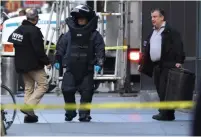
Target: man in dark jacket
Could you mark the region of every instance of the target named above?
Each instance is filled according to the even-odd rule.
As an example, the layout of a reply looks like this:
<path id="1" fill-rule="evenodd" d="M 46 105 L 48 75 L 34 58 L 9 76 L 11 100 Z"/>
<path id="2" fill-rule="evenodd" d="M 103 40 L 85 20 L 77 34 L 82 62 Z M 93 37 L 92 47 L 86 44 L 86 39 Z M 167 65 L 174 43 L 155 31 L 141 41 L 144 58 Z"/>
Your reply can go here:
<path id="1" fill-rule="evenodd" d="M 78 89 L 81 95 L 81 101 L 80 99 L 81 104 L 89 103 L 93 102 L 92 101 L 94 82 L 93 78 L 94 72 L 94 64 L 95 66 L 95 71 L 100 72 L 103 66 L 105 55 L 105 45 L 102 37 L 96 29 L 97 29 L 98 18 L 93 10 L 89 6 L 85 5 L 80 5 L 76 7 L 71 11 L 71 17 L 67 18 L 66 22 L 69 28 L 69 31 L 61 37 L 57 45 L 56 58 L 57 64 L 56 62 L 55 66 L 58 70 L 61 62 L 66 69 L 63 79 L 62 86 L 62 90 L 64 98 L 66 104 L 69 103 L 75 103 L 75 94 Z M 83 110 L 79 109 L 79 120 L 89 122 L 91 119 L 90 110 Z M 67 121 L 71 121 L 77 115 L 76 110 L 66 110 L 65 119 Z"/>
<path id="2" fill-rule="evenodd" d="M 153 26 L 154 26 L 153 30 L 144 43 L 142 50 L 143 50 L 142 56 L 140 62 L 139 71 L 149 76 L 150 77 L 152 77 L 154 71 L 154 81 L 160 100 L 161 101 L 165 101 L 166 89 L 167 78 L 168 74 L 168 70 L 171 68 L 179 68 L 184 62 L 185 57 L 183 49 L 183 45 L 179 32 L 178 32 L 169 25 L 165 20 L 165 14 L 163 10 L 159 9 L 155 9 L 151 12 L 152 22 Z M 159 115 L 155 115 L 151 118 L 158 120 L 166 120 L 170 121 L 175 119 L 174 110 L 159 110 Z"/>
<path id="3" fill-rule="evenodd" d="M 38 104 L 44 95 L 48 88 L 48 85 L 47 74 L 45 73 L 44 66 L 50 67 L 50 63 L 48 58 L 44 51 L 43 36 L 39 28 L 35 26 L 37 24 L 39 17 L 38 18 L 38 13 L 36 9 L 31 9 L 26 13 L 27 20 L 22 21 L 22 25 L 17 28 L 9 37 L 8 41 L 13 43 L 15 48 L 15 64 L 16 72 L 22 74 L 24 79 L 25 87 L 25 94 L 24 98 L 25 104 L 30 105 L 28 104 L 34 105 Z M 25 122 L 37 122 L 39 118 L 35 115 L 33 110 L 20 110 L 25 114 L 26 114 L 24 121 Z M 36 90 L 35 87 L 35 81 L 37 84 Z"/>

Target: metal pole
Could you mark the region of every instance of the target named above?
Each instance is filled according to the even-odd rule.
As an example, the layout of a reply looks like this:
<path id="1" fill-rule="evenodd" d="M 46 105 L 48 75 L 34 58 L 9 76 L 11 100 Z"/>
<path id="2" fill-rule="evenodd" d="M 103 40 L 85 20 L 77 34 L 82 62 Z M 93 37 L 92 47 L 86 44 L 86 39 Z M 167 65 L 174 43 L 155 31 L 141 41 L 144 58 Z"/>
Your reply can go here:
<path id="1" fill-rule="evenodd" d="M 60 16 L 59 13 L 60 15 L 59 8 L 59 3 L 60 5 L 59 0 L 57 0 L 56 7 L 56 29 L 55 27 L 56 35 L 56 41 L 58 41 L 60 28 Z M 55 84 L 56 78 L 55 79 L 56 75 L 56 71 L 54 67 L 53 69 L 53 73 L 52 82 L 51 84 Z"/>
<path id="2" fill-rule="evenodd" d="M 199 2 L 195 3 L 197 4 L 197 17 L 196 15 L 197 19 L 197 24 L 196 22 L 197 26 L 196 25 L 197 31 L 198 29 L 196 36 L 197 34 L 196 39 L 196 46 L 197 44 L 196 48 L 196 52 L 195 67 L 195 71 L 196 77 L 195 86 L 196 84 L 195 88 L 195 92 L 196 94 L 200 92 L 201 92 L 201 90 L 199 86 L 200 86 L 199 83 L 201 82 L 200 73 L 198 67 L 199 69 L 200 56 L 201 58 L 200 54 L 201 48 L 200 50 L 201 46 L 201 42 L 200 38 L 201 30 L 200 32 L 201 28 L 201 16 L 200 18 L 201 14 L 201 3 Z"/>
<path id="3" fill-rule="evenodd" d="M 71 5 L 69 0 L 68 2 L 68 18 L 70 15 L 71 9 Z"/>
<path id="4" fill-rule="evenodd" d="M 52 30 L 52 34 L 48 45 L 46 52 L 46 55 L 50 54 L 49 53 L 50 48 L 53 38 L 55 32 L 55 28 L 52 28 L 53 32 Z M 50 71 L 51 73 L 51 70 L 49 70 L 48 70 L 46 66 L 45 67 L 46 74 L 48 71 Z M 49 82 L 51 78 L 48 78 L 48 80 Z M 53 73 L 52 73 L 52 77 L 53 77 Z M 53 84 L 53 79 L 52 82 Z M 54 69 L 54 67 L 52 68 Z M 53 70 L 52 70 L 52 71 L 53 71 Z"/>
<path id="5" fill-rule="evenodd" d="M 51 37 L 47 48 L 46 53 L 48 56 L 50 48 L 54 34 L 55 30 L 55 28 L 51 28 L 53 29 Z"/>
<path id="6" fill-rule="evenodd" d="M 14 94 L 18 93 L 17 92 L 17 74 L 15 70 L 15 57 L 13 56 L 1 56 L 2 61 L 1 62 L 1 73 L 2 85 L 4 85 L 8 87 L 13 93 Z M 4 95 L 9 93 L 5 90 L 6 89 L 1 88 L 1 94 Z"/>
<path id="7" fill-rule="evenodd" d="M 105 43 L 106 41 L 106 29 L 107 17 L 105 15 L 103 19 L 103 25 L 104 23 L 103 27 L 104 28 L 103 31 L 104 29 L 103 33 Z M 107 0 L 105 0 L 104 5 L 104 12 L 107 12 Z M 105 23 L 105 21 L 106 21 L 106 22 Z"/>
<path id="8" fill-rule="evenodd" d="M 67 30 L 66 29 L 66 23 L 65 22 L 67 9 L 66 11 L 67 4 L 67 1 L 64 1 L 64 32 L 65 34 Z"/>
<path id="9" fill-rule="evenodd" d="M 123 0 L 121 0 L 120 7 L 120 13 L 122 13 L 120 17 L 120 25 L 121 23 L 120 28 L 120 41 L 121 45 L 124 45 L 124 14 L 123 10 L 124 4 Z M 123 58 L 124 58 L 123 54 L 124 50 L 120 50 L 119 53 L 119 55 L 117 55 L 121 58 L 119 58 L 120 60 L 119 61 L 119 65 L 123 64 L 122 63 Z M 120 73 L 119 71 L 121 78 L 123 76 L 122 73 L 124 72 L 121 72 L 125 69 L 120 69 Z"/>
<path id="10" fill-rule="evenodd" d="M 126 4 L 125 13 L 126 13 L 125 16 L 125 32 L 124 36 L 126 40 L 127 39 L 126 43 L 128 47 L 127 51 L 124 53 L 126 53 L 125 58 L 126 56 L 125 61 L 126 61 L 125 63 L 126 69 L 125 67 L 126 72 L 125 85 L 125 91 L 126 93 L 130 93 L 131 92 L 130 77 L 130 61 L 127 57 L 127 52 L 130 48 L 130 22 L 129 24 L 130 16 L 130 1 L 128 2 L 127 0 Z"/>
<path id="11" fill-rule="evenodd" d="M 102 14 L 101 19 L 102 19 L 101 26 L 101 33 L 104 38 L 105 38 L 104 29 L 104 16 Z M 103 71 L 104 67 L 101 71 L 101 75 L 102 77 L 103 73 L 104 69 Z M 105 39 L 104 40 L 106 43 Z"/>
<path id="12" fill-rule="evenodd" d="M 102 35 L 104 39 L 105 44 L 106 42 L 106 26 L 107 20 L 105 19 L 107 19 L 106 15 L 105 17 L 103 13 L 102 15 Z M 102 11 L 106 12 L 106 11 L 107 7 L 106 9 L 107 5 L 106 0 L 105 0 L 104 5 L 104 10 Z M 102 69 L 101 73 L 101 77 L 104 73 L 104 69 Z"/>
<path id="13" fill-rule="evenodd" d="M 127 16 L 124 12 L 125 9 L 125 12 L 126 11 L 125 7 L 126 9 L 126 3 L 125 1 L 121 4 L 123 5 L 121 9 L 122 11 L 121 10 L 122 16 L 121 20 L 122 22 L 122 29 L 121 33 L 122 37 L 122 43 L 123 47 L 125 45 L 127 45 L 126 33 L 127 31 L 127 22 L 126 24 L 127 20 Z M 125 51 L 123 50 L 122 49 L 120 53 L 121 55 L 121 65 L 123 68 L 120 73 L 121 73 L 121 77 L 124 77 L 125 75 L 125 71 L 124 71 L 126 67 L 125 64 L 126 66 L 126 59 L 125 61 L 126 56 L 125 55 Z M 123 10 L 123 6 L 124 8 Z"/>
<path id="14" fill-rule="evenodd" d="M 97 12 L 97 2 L 98 1 L 94 0 L 94 11 Z"/>
<path id="15" fill-rule="evenodd" d="M 58 0 L 56 6 L 56 41 L 58 41 L 59 35 L 59 0 Z"/>
<path id="16" fill-rule="evenodd" d="M 123 22 L 122 24 L 123 19 L 122 18 L 123 14 L 121 14 L 119 18 L 119 28 L 117 42 L 117 46 L 120 46 L 120 42 L 122 46 L 123 43 L 122 42 L 122 31 L 121 33 L 122 29 L 122 26 Z M 118 74 L 118 72 L 119 68 L 118 70 L 119 62 L 119 49 L 117 49 L 116 52 L 115 68 L 115 74 L 113 75 L 117 76 Z M 121 0 L 119 4 L 120 4 L 119 9 L 119 13 L 123 13 L 122 10 L 123 10 L 122 5 L 122 0 Z"/>
<path id="17" fill-rule="evenodd" d="M 4 117 L 5 114 L 3 113 L 5 112 L 1 110 L 1 136 L 5 136 L 7 133 L 5 128 L 4 119 L 5 116 Z"/>
<path id="18" fill-rule="evenodd" d="M 59 14 L 59 18 L 58 25 L 59 23 L 58 27 L 59 26 L 58 30 L 59 28 L 58 33 L 58 38 L 61 34 L 62 28 L 61 22 L 61 18 L 63 11 L 64 5 L 63 7 L 64 1 L 62 0 L 60 3 L 60 5 L 59 10 L 60 8 Z"/>
<path id="19" fill-rule="evenodd" d="M 102 19 L 101 24 L 101 34 L 104 38 L 105 37 L 104 34 L 104 17 L 105 16 L 101 15 L 101 21 Z"/>
<path id="20" fill-rule="evenodd" d="M 44 45 L 46 45 L 47 40 L 49 32 L 51 22 L 53 13 L 54 12 L 55 4 L 57 3 L 54 2 L 51 9 L 49 20 L 46 32 L 44 41 Z"/>
<path id="21" fill-rule="evenodd" d="M 104 5 L 104 12 L 108 11 L 107 10 L 107 0 L 105 0 Z"/>

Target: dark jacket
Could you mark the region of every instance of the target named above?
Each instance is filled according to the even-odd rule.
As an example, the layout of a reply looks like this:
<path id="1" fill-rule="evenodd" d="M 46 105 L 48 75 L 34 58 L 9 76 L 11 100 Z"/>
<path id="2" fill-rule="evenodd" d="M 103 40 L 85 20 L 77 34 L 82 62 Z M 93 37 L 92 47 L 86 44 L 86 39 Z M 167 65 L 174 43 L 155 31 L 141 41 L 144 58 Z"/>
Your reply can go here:
<path id="1" fill-rule="evenodd" d="M 88 43 L 90 44 L 88 51 L 88 57 L 90 53 L 92 55 L 91 58 L 89 58 L 88 62 L 90 62 L 91 66 L 96 65 L 103 66 L 105 57 L 105 44 L 103 38 L 100 33 L 96 30 L 97 26 L 97 18 L 96 17 L 90 21 L 88 25 L 89 26 L 84 27 L 83 29 L 76 26 L 76 24 L 74 24 L 72 18 L 68 18 L 67 23 L 70 29 L 67 33 L 60 37 L 60 38 L 57 44 L 56 51 L 56 61 L 57 61 L 63 64 L 63 67 L 67 68 L 67 69 L 71 67 L 71 62 L 73 62 L 72 58 L 70 58 L 72 53 L 72 52 L 76 52 L 75 49 L 80 50 L 79 47 L 79 43 L 82 45 L 80 42 L 82 41 L 73 37 L 73 35 L 75 35 L 73 31 L 75 30 L 77 34 L 76 35 L 79 33 L 85 35 L 89 35 L 87 34 L 83 34 L 87 31 L 90 31 L 90 41 L 92 41 Z M 80 70 L 83 69 L 82 65 L 80 69 L 79 64 L 76 60 L 77 67 L 74 67 Z M 77 51 L 80 52 L 82 51 Z M 76 45 L 77 43 L 77 47 Z M 92 46 L 92 50 L 91 48 Z"/>
<path id="2" fill-rule="evenodd" d="M 183 48 L 183 44 L 179 32 L 174 29 L 173 29 L 167 22 L 164 31 L 161 33 L 162 37 L 162 47 L 160 63 L 160 67 L 172 68 L 176 66 L 175 65 L 176 63 L 180 63 L 183 64 L 185 59 L 185 56 Z M 141 58 L 139 62 L 140 67 L 139 70 L 140 72 L 145 74 L 150 77 L 152 77 L 153 73 L 154 64 L 151 60 L 150 55 L 150 39 L 152 35 L 153 31 L 148 35 L 148 36 L 146 40 L 144 42 L 144 46 L 143 44 Z"/>
<path id="3" fill-rule="evenodd" d="M 22 25 L 17 28 L 9 37 L 8 41 L 14 43 L 15 51 L 15 63 L 16 71 L 19 73 L 23 73 L 28 72 L 30 71 L 44 68 L 44 65 L 48 65 L 50 63 L 48 58 L 46 54 L 45 53 L 43 41 L 43 36 L 39 28 L 30 22 L 26 20 L 25 19 L 22 23 Z"/>

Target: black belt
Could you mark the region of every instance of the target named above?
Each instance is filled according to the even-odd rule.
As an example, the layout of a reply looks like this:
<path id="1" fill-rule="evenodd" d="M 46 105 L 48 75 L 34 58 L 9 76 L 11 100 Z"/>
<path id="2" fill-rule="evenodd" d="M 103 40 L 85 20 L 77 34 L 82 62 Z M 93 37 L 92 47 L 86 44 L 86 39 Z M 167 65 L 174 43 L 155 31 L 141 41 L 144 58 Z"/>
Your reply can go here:
<path id="1" fill-rule="evenodd" d="M 161 66 L 161 62 L 160 61 L 156 61 L 152 63 L 154 64 L 152 65 L 157 66 Z"/>

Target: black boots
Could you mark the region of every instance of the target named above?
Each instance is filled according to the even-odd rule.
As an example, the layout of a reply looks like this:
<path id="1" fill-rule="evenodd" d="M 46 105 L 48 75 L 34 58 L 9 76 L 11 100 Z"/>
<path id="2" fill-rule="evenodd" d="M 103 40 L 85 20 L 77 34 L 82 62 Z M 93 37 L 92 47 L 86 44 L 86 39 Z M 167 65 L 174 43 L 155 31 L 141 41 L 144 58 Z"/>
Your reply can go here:
<path id="1" fill-rule="evenodd" d="M 84 114 L 80 114 L 79 119 L 80 122 L 90 122 L 92 118 L 91 117 L 90 115 Z"/>
<path id="2" fill-rule="evenodd" d="M 72 121 L 73 119 L 73 117 L 74 119 L 77 115 L 76 111 L 70 112 L 69 110 L 67 113 L 66 111 L 65 117 L 65 121 Z"/>
<path id="3" fill-rule="evenodd" d="M 174 114 L 170 115 L 163 115 L 162 113 L 158 113 L 160 114 L 155 115 L 154 114 L 152 118 L 156 120 L 163 121 L 171 121 L 175 120 L 175 118 Z"/>
<path id="4" fill-rule="evenodd" d="M 91 117 L 89 114 L 79 114 L 79 119 L 77 119 L 81 122 L 90 122 L 92 118 Z M 66 112 L 65 117 L 65 121 L 72 121 L 74 117 L 75 118 L 77 115 L 77 114 L 75 111 L 73 112 L 68 113 L 70 112 Z"/>

